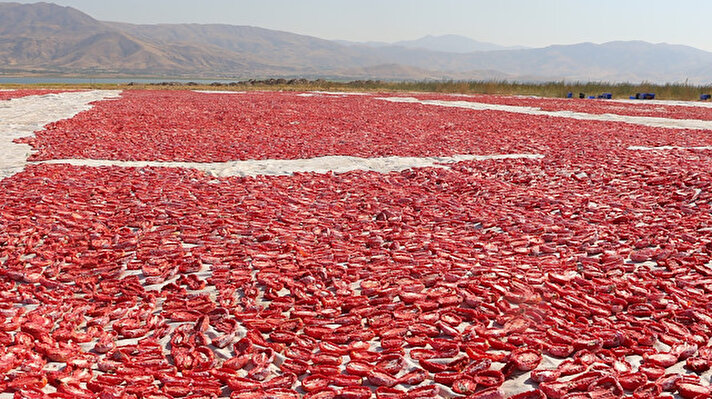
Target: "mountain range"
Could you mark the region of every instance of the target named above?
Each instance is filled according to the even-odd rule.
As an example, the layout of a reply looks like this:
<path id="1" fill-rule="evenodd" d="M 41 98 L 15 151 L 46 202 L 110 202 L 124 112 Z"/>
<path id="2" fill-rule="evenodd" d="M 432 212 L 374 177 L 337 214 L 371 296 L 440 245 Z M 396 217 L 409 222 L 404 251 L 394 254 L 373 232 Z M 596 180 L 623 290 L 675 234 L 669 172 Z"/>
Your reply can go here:
<path id="1" fill-rule="evenodd" d="M 492 43 L 479 41 L 466 37 L 452 34 L 438 36 L 430 35 L 414 40 L 400 41 L 391 43 L 387 42 L 356 42 L 341 40 L 334 41 L 343 45 L 354 46 L 364 45 L 372 47 L 392 47 L 392 46 L 452 53 L 466 53 L 482 51 L 509 50 L 525 49 L 528 47 L 520 46 L 504 46 Z"/>
<path id="2" fill-rule="evenodd" d="M 0 2 L 0 74 L 136 76 L 175 78 L 186 77 L 239 79 L 278 77 L 292 78 L 417 80 L 428 79 L 482 80 L 501 79 L 528 81 L 554 80 L 628 82 L 683 82 L 706 84 L 712 81 L 712 53 L 683 45 L 655 44 L 639 41 L 555 45 L 542 48 L 505 47 L 454 35 L 428 36 L 417 40 L 392 43 L 373 42 L 363 43 L 324 40 L 314 37 L 256 27 L 213 24 L 167 24 L 145 25 L 99 21 L 78 10 L 49 3 L 22 4 Z"/>

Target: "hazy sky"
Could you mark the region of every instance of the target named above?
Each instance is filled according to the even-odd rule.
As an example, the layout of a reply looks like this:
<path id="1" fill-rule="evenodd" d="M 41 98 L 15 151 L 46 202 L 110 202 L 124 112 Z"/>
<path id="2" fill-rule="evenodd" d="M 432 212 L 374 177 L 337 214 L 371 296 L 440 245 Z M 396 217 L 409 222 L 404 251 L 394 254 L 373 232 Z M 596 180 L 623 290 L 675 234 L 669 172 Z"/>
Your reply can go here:
<path id="1" fill-rule="evenodd" d="M 256 26 L 305 34 L 327 39 L 342 39 L 356 41 L 392 41 L 414 39 L 429 34 L 459 34 L 478 40 L 507 45 L 520 45 L 538 47 L 554 44 L 567 44 L 587 41 L 599 43 L 616 40 L 640 40 L 688 45 L 712 51 L 712 34 L 711 30 L 712 1 L 707 0 L 410 0 L 95 0 L 55 0 L 57 4 L 72 6 L 98 19 L 136 23 L 221 23 Z M 30 4 L 35 1 L 19 1 Z"/>

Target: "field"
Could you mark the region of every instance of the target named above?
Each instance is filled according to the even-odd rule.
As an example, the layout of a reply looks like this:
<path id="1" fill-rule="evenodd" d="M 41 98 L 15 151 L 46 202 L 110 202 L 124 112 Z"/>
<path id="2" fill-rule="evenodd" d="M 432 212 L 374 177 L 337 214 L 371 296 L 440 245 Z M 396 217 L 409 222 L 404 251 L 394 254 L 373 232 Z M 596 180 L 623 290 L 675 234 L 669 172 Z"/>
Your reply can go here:
<path id="1" fill-rule="evenodd" d="M 555 82 L 529 83 L 502 81 L 421 81 L 405 82 L 373 80 L 342 82 L 319 79 L 315 80 L 297 79 L 268 79 L 266 80 L 232 81 L 217 81 L 209 85 L 193 83 L 166 82 L 154 84 L 131 83 L 127 84 L 110 84 L 96 83 L 74 84 L 57 83 L 45 85 L 56 90 L 80 89 L 129 90 L 163 89 L 178 90 L 192 89 L 197 90 L 270 90 L 293 91 L 302 92 L 306 91 L 371 92 L 414 92 L 460 94 L 518 95 L 563 98 L 570 92 L 576 97 L 582 92 L 587 96 L 595 96 L 605 93 L 611 93 L 614 99 L 626 99 L 637 93 L 655 93 L 657 99 L 669 100 L 695 101 L 700 99 L 700 95 L 712 93 L 712 87 L 687 84 L 656 84 L 644 82 L 639 84 L 600 82 Z M 36 89 L 37 85 L 27 84 L 1 84 L 0 89 Z"/>
<path id="2" fill-rule="evenodd" d="M 433 398 L 709 398 L 712 357 L 712 108 L 702 103 L 635 102 L 423 93 L 233 92 L 134 90 L 119 92 L 58 91 L 1 92 L 0 119 L 0 136 L 27 132 L 5 146 L 29 161 L 0 181 L 0 378 L 0 398 Z M 27 113 L 31 103 L 47 112 Z M 264 168 L 239 169 L 258 161 Z"/>

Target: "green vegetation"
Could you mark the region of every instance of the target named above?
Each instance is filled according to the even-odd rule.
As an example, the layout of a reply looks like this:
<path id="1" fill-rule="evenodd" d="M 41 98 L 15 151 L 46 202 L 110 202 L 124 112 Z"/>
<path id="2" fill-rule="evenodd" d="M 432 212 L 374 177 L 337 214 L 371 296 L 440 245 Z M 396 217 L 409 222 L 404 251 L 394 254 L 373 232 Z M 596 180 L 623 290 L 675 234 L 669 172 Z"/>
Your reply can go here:
<path id="1" fill-rule="evenodd" d="M 589 95 L 598 95 L 602 93 L 612 93 L 613 98 L 626 98 L 637 93 L 656 93 L 656 99 L 677 100 L 698 100 L 700 94 L 712 92 L 712 87 L 683 84 L 668 84 L 662 85 L 650 83 L 633 84 L 627 83 L 616 84 L 601 82 L 582 83 L 578 82 L 567 82 L 525 83 L 502 81 L 435 81 L 401 82 L 370 80 L 345 82 L 322 80 L 290 79 L 267 79 L 225 83 L 218 82 L 208 85 L 189 83 L 168 82 L 156 84 L 40 84 L 33 85 L 21 84 L 0 84 L 0 87 L 9 89 L 26 88 L 87 89 L 152 89 L 235 90 L 265 90 L 310 91 L 314 90 L 335 91 L 402 92 L 426 92 L 472 94 L 526 95 L 548 97 L 565 97 L 568 92 L 572 92 L 576 98 L 580 92 Z"/>
<path id="2" fill-rule="evenodd" d="M 637 93 L 655 93 L 657 99 L 680 100 L 698 100 L 700 94 L 710 92 L 711 88 L 707 86 L 698 86 L 683 84 L 671 84 L 659 85 L 650 83 L 632 84 L 627 83 L 615 84 L 600 82 L 591 82 L 587 83 L 573 82 L 522 83 L 502 81 L 492 82 L 474 81 L 472 82 L 433 82 L 399 83 L 397 90 L 423 91 L 450 93 L 467 93 L 517 95 L 532 95 L 546 97 L 565 97 L 568 92 L 572 92 L 576 97 L 580 92 L 589 95 L 598 95 L 604 93 L 612 93 L 614 98 L 626 98 Z"/>

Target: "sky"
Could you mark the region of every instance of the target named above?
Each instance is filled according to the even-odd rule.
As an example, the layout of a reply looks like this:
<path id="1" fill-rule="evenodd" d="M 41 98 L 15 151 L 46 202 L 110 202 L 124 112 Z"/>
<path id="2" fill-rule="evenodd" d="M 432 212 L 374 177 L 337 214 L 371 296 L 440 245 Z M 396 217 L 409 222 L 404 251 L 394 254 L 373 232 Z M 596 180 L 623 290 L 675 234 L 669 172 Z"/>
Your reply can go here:
<path id="1" fill-rule="evenodd" d="M 477 40 L 510 46 L 544 47 L 548 45 L 587 42 L 601 43 L 618 40 L 641 40 L 656 43 L 684 44 L 712 52 L 712 37 L 709 17 L 712 13 L 712 1 L 707 0 L 417 0 L 119 0 L 53 0 L 57 4 L 74 7 L 100 20 L 147 24 L 160 23 L 221 23 L 237 25 L 248 25 L 299 33 L 326 39 L 337 39 L 355 41 L 387 41 L 411 40 L 427 35 L 458 34 Z M 22 4 L 36 2 L 19 0 Z"/>

